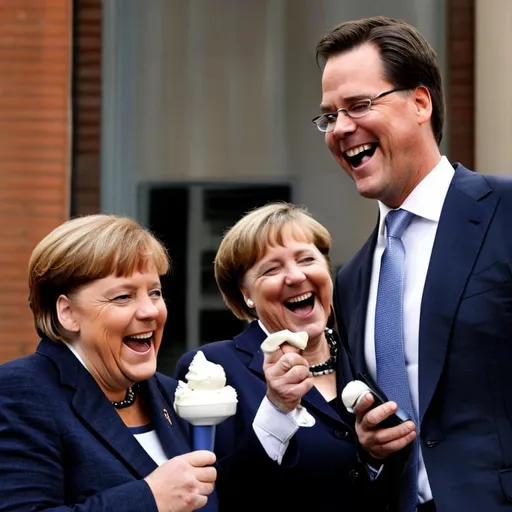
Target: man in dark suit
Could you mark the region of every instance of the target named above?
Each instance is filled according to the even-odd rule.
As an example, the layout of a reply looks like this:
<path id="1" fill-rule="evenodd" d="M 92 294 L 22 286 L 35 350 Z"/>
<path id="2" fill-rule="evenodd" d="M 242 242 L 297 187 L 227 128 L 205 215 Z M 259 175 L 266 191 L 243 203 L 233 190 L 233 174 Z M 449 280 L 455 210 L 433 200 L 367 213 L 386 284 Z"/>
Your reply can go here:
<path id="1" fill-rule="evenodd" d="M 444 110 L 441 78 L 435 53 L 418 31 L 407 23 L 381 16 L 340 24 L 325 36 L 317 45 L 317 60 L 323 64 L 322 85 L 322 115 L 314 119 L 335 159 L 353 180 L 360 195 L 378 200 L 379 218 L 373 233 L 357 254 L 340 271 L 336 279 L 335 307 L 340 333 L 347 338 L 354 356 L 355 373 L 380 386 L 391 401 L 375 408 L 369 396 L 356 407 L 357 431 L 360 443 L 379 465 L 398 468 L 394 509 L 399 511 L 482 512 L 512 510 L 512 344 L 508 340 L 512 325 L 512 243 L 505 227 L 512 214 L 512 180 L 476 174 L 459 164 L 451 165 L 438 149 L 442 136 Z M 395 427 L 383 428 L 378 424 L 396 411 L 397 405 L 413 418 Z M 405 219 L 401 231 L 393 234 L 398 216 Z"/>

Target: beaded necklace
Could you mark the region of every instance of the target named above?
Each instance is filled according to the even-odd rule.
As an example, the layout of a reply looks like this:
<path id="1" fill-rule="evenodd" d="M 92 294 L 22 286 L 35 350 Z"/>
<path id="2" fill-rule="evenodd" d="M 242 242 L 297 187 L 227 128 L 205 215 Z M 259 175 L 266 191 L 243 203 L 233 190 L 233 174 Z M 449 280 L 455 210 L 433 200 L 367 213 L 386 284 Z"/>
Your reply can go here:
<path id="1" fill-rule="evenodd" d="M 309 369 L 313 376 L 318 376 L 334 372 L 337 360 L 338 352 L 338 343 L 334 336 L 332 329 L 325 327 L 325 336 L 330 349 L 330 358 L 326 361 L 322 363 L 315 365 L 310 366 Z"/>
<path id="2" fill-rule="evenodd" d="M 135 403 L 137 391 L 137 384 L 128 388 L 125 395 L 124 399 L 120 401 L 111 401 L 111 404 L 117 409 L 121 409 L 132 406 Z"/>

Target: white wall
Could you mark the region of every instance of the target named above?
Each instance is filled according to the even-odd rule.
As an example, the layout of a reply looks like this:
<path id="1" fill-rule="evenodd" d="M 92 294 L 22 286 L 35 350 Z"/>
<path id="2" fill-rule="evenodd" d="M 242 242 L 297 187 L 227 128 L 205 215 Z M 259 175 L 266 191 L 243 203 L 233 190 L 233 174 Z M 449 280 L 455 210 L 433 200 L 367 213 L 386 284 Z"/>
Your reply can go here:
<path id="1" fill-rule="evenodd" d="M 512 2 L 508 0 L 476 0 L 476 23 L 475 38 L 476 42 L 475 97 L 476 112 L 475 121 L 475 144 L 476 168 L 479 172 L 493 174 L 512 174 L 510 164 L 512 157 Z"/>

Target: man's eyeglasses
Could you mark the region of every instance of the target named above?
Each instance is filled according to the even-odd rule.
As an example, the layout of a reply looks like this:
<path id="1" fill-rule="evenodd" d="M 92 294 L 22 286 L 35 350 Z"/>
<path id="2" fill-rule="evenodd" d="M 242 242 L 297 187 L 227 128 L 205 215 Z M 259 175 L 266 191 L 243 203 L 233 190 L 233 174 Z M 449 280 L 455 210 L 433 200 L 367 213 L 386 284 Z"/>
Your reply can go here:
<path id="1" fill-rule="evenodd" d="M 375 97 L 357 101 L 347 108 L 340 108 L 331 113 L 325 113 L 312 119 L 312 122 L 315 123 L 320 132 L 333 132 L 339 113 L 343 113 L 349 117 L 355 119 L 361 118 L 365 116 L 370 112 L 373 102 L 385 96 L 395 92 L 410 90 L 406 88 L 396 88 L 383 92 Z"/>

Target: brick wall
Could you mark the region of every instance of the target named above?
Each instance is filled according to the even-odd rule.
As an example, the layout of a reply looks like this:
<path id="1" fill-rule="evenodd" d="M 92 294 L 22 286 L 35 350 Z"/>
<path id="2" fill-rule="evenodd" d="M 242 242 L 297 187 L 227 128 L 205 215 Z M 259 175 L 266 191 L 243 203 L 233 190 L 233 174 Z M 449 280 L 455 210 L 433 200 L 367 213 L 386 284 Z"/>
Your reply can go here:
<path id="1" fill-rule="evenodd" d="M 70 171 L 70 107 L 71 5 L 69 0 L 3 0 L 0 4 L 0 171 L 0 362 L 31 352 L 37 340 L 27 302 L 27 263 L 33 247 L 47 233 L 67 218 L 69 201 L 68 186 Z"/>
<path id="2" fill-rule="evenodd" d="M 101 48 L 101 0 L 0 0 L 0 20 L 2 28 L 0 35 L 0 363 L 34 351 L 37 340 L 27 303 L 26 270 L 28 259 L 35 244 L 47 233 L 71 214 L 95 213 L 100 207 Z M 450 130 L 445 134 L 450 146 L 450 158 L 471 167 L 474 161 L 474 0 L 447 0 L 447 29 L 448 71 L 446 83 L 447 102 Z"/>

